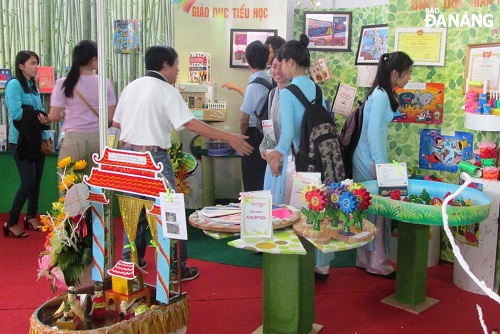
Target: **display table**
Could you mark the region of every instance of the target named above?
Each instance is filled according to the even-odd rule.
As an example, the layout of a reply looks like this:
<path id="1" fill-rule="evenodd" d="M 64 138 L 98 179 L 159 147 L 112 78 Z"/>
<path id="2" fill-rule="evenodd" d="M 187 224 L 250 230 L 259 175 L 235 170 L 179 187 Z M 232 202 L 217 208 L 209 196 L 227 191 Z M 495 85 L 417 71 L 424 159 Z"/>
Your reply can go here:
<path id="1" fill-rule="evenodd" d="M 441 211 L 441 206 L 433 206 L 394 200 L 384 197 L 372 195 L 372 204 L 368 210 L 369 212 L 386 217 L 399 220 L 397 259 L 398 265 L 395 294 L 381 300 L 385 303 L 417 314 L 436 304 L 438 300 L 426 296 L 428 247 L 429 237 L 429 225 L 443 225 Z M 474 206 L 464 207 L 448 207 L 449 226 L 456 226 L 469 225 L 483 220 L 488 216 L 492 200 L 485 194 L 473 188 L 466 188 L 459 196 L 465 199 L 470 198 L 474 201 Z M 460 186 L 445 183 L 420 180 L 409 180 L 408 194 L 419 194 L 425 189 L 431 197 L 443 197 L 446 192 L 455 192 Z M 371 194 L 379 194 L 377 180 L 362 183 Z"/>
<path id="2" fill-rule="evenodd" d="M 314 285 L 315 251 L 316 247 L 325 253 L 341 251 L 356 248 L 364 245 L 373 239 L 373 233 L 367 238 L 360 242 L 349 243 L 337 241 L 331 241 L 325 244 L 318 244 L 311 239 L 300 237 L 290 228 L 274 231 L 272 238 L 238 239 L 229 242 L 228 245 L 237 248 L 263 253 L 263 325 L 253 333 L 279 334 L 298 334 L 317 333 L 323 326 L 314 323 L 315 311 L 315 292 Z M 191 215 L 189 220 L 192 226 L 198 227 L 191 220 L 198 217 Z M 301 224 L 306 220 L 302 215 L 296 224 Z"/>

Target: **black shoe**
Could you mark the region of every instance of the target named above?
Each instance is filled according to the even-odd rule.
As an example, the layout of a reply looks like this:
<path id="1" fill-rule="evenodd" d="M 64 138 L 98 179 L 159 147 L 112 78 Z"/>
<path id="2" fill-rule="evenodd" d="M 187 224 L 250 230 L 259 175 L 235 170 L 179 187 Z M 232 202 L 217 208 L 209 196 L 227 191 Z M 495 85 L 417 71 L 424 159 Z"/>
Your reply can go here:
<path id="1" fill-rule="evenodd" d="M 181 281 L 189 281 L 194 279 L 198 276 L 199 272 L 197 267 L 186 267 L 182 269 L 181 277 Z M 178 284 L 178 276 L 176 271 L 172 270 L 171 282 L 174 284 Z"/>
<path id="2" fill-rule="evenodd" d="M 316 272 L 315 273 L 315 281 L 320 282 L 326 282 L 329 276 L 329 274 L 323 274 Z"/>

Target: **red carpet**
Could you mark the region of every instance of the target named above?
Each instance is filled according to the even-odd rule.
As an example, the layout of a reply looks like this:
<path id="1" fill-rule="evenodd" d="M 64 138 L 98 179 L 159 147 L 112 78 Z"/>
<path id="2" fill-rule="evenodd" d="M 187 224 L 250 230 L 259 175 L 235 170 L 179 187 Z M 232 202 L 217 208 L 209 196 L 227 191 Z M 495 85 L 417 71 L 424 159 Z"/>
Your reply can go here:
<path id="1" fill-rule="evenodd" d="M 316 323 L 325 326 L 321 333 L 360 333 L 413 333 L 453 333 L 458 334 L 483 333 L 478 319 L 476 304 L 482 308 L 484 319 L 489 331 L 495 326 L 500 326 L 500 306 L 487 297 L 466 292 L 458 288 L 452 283 L 453 269 L 451 265 L 439 265 L 428 269 L 427 295 L 441 301 L 436 305 L 418 316 L 379 302 L 394 292 L 395 282 L 370 275 L 356 268 L 332 268 L 329 280 L 316 286 Z M 195 280 L 183 283 L 183 289 L 189 295 L 190 319 L 187 334 L 249 334 L 262 324 L 262 273 L 260 269 L 238 267 L 191 259 L 188 264 L 198 266 L 201 275 Z M 29 318 L 37 307 L 54 296 L 45 278 L 36 282 L 38 252 L 42 250 L 45 233 L 30 232 L 26 239 L 2 238 L 0 244 L 2 274 L 0 280 L 2 288 L 0 300 L 0 333 L 29 333 Z M 153 252 L 148 248 L 147 259 L 149 263 L 146 281 L 154 284 L 155 274 Z M 0 215 L 0 222 L 5 221 L 5 215 Z"/>

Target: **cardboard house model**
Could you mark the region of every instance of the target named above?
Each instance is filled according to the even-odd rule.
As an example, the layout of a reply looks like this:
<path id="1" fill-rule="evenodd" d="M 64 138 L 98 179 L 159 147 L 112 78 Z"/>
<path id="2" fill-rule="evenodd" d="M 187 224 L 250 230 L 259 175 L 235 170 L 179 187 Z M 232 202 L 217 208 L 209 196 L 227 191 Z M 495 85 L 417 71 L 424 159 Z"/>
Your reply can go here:
<path id="1" fill-rule="evenodd" d="M 105 294 L 106 303 L 108 306 L 113 305 L 119 306 L 122 301 L 130 302 L 135 299 L 140 299 L 145 297 L 148 306 L 151 305 L 149 288 L 144 287 L 143 278 L 143 274 L 146 272 L 140 268 L 136 263 L 119 260 L 112 269 L 108 270 L 108 273 L 111 277 L 112 288 L 106 291 Z"/>

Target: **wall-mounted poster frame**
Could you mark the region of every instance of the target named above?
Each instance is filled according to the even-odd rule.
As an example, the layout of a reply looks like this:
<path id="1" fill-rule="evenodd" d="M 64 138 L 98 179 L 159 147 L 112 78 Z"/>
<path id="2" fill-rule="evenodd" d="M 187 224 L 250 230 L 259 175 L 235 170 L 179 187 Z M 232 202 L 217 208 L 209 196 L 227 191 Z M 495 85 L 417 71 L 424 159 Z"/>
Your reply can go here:
<path id="1" fill-rule="evenodd" d="M 429 66 L 444 66 L 445 61 L 446 41 L 447 28 L 396 28 L 395 47 L 395 51 L 404 51 L 413 59 L 414 65 Z"/>
<path id="2" fill-rule="evenodd" d="M 377 65 L 382 54 L 387 53 L 388 47 L 388 34 L 389 30 L 387 24 L 382 24 L 380 25 L 367 25 L 362 27 L 358 47 L 355 64 L 358 65 Z"/>
<path id="3" fill-rule="evenodd" d="M 263 42 L 270 36 L 277 36 L 277 30 L 265 29 L 230 29 L 230 68 L 247 68 L 248 66 L 246 62 L 245 55 L 245 51 L 247 46 L 252 42 L 256 40 L 259 40 Z"/>
<path id="4" fill-rule="evenodd" d="M 469 81 L 479 81 L 483 82 L 487 79 L 487 89 L 488 91 L 500 89 L 500 43 L 486 43 L 482 44 L 471 44 L 467 45 L 467 49 L 465 73 L 465 83 Z"/>
<path id="5" fill-rule="evenodd" d="M 304 32 L 309 38 L 308 50 L 315 50 L 345 52 L 351 51 L 352 12 L 316 12 L 306 11 L 303 18 L 304 26 Z"/>

